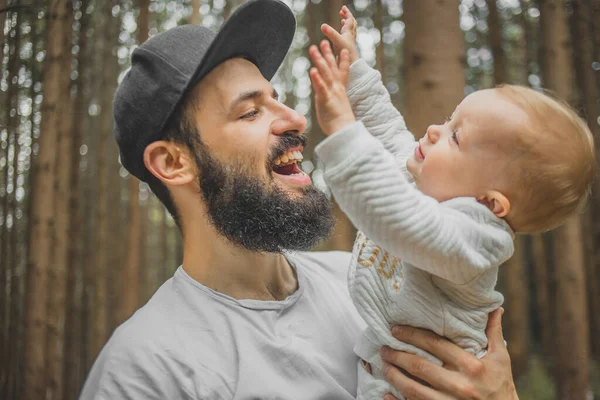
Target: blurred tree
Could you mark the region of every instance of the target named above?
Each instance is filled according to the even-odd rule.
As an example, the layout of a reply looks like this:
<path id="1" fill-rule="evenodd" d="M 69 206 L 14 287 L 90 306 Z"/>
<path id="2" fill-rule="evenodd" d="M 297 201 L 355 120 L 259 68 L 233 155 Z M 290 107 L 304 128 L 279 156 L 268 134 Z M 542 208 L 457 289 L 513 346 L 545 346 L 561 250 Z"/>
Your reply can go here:
<path id="1" fill-rule="evenodd" d="M 11 178 L 9 157 L 11 153 L 11 148 L 15 149 L 17 136 L 18 118 L 16 113 L 18 100 L 18 85 L 14 78 L 18 77 L 19 61 L 19 41 L 20 35 L 11 35 L 12 30 L 19 28 L 18 14 L 14 26 L 12 22 L 12 13 L 8 19 L 10 27 L 6 45 L 8 49 L 7 81 L 8 85 L 4 99 L 6 105 L 2 117 L 6 124 L 6 146 L 2 146 L 3 151 L 0 157 L 5 161 L 3 167 L 3 189 L 0 194 L 2 195 L 2 225 L 0 229 L 0 264 L 7 267 L 0 272 L 0 333 L 2 354 L 8 355 L 13 353 L 9 342 L 11 322 L 11 294 L 10 285 L 13 268 L 9 264 L 11 260 L 10 242 L 11 230 L 8 226 L 11 198 L 8 188 Z M 7 392 L 12 381 L 9 375 L 11 368 L 11 357 L 6 356 L 0 362 L 0 396 Z M 5 13 L 2 13 L 3 21 Z M 15 153 L 13 149 L 13 158 Z"/>
<path id="2" fill-rule="evenodd" d="M 497 85 L 506 82 L 506 59 L 502 42 L 502 32 L 503 26 L 498 9 L 496 0 L 486 0 L 489 13 L 488 19 L 489 39 L 489 45 L 492 51 L 494 67 L 493 69 L 494 73 L 494 83 Z"/>
<path id="3" fill-rule="evenodd" d="M 119 319 L 121 323 L 132 315 L 139 305 L 140 291 L 139 286 L 140 267 L 141 237 L 140 222 L 141 214 L 139 200 L 139 180 L 132 175 L 128 175 L 128 211 L 127 216 L 128 220 L 127 233 L 127 259 L 122 274 L 121 300 Z M 148 37 L 149 25 L 149 0 L 139 0 L 139 14 L 137 22 L 137 43 L 140 44 L 146 41 Z"/>
<path id="4" fill-rule="evenodd" d="M 589 387 L 588 375 L 589 371 L 588 350 L 588 322 L 586 298 L 585 267 L 583 240 L 580 220 L 577 216 L 572 218 L 563 226 L 555 230 L 552 235 L 553 239 L 554 271 L 556 282 L 556 322 L 555 326 L 557 349 L 557 380 L 560 398 L 577 399 L 587 399 Z M 561 98 L 569 101 L 573 101 L 573 73 L 571 63 L 571 41 L 569 33 L 567 16 L 563 0 L 547 0 L 542 6 L 542 69 L 544 85 L 553 91 Z"/>
<path id="5" fill-rule="evenodd" d="M 95 282 L 96 286 L 93 313 L 92 359 L 97 355 L 108 337 L 108 324 L 109 320 L 107 299 L 108 291 L 108 255 L 111 250 L 107 245 L 108 241 L 109 207 L 111 212 L 118 212 L 118 204 L 109 204 L 108 191 L 113 177 L 109 174 L 111 157 L 108 150 L 114 147 L 109 145 L 109 141 L 112 137 L 113 124 L 112 119 L 112 100 L 116 84 L 113 65 L 115 61 L 113 54 L 113 48 L 118 42 L 117 23 L 113 14 L 113 6 L 116 10 L 120 0 L 111 0 L 103 4 L 102 14 L 105 22 L 105 36 L 103 42 L 103 64 L 102 87 L 100 109 L 100 128 L 97 154 L 98 182 L 97 234 L 95 241 Z"/>
<path id="6" fill-rule="evenodd" d="M 58 122 L 61 118 L 60 109 L 61 95 L 65 93 L 61 85 L 65 85 L 65 80 L 60 78 L 63 74 L 61 61 L 64 53 L 71 51 L 71 42 L 66 40 L 64 24 L 73 24 L 69 14 L 67 0 L 49 0 L 47 15 L 46 52 L 43 81 L 44 93 L 42 108 L 41 136 L 37 169 L 35 177 L 30 237 L 29 245 L 36 251 L 29 251 L 29 273 L 27 277 L 26 336 L 25 353 L 25 382 L 23 399 L 28 400 L 46 398 L 46 355 L 45 348 L 48 288 L 48 277 L 52 259 L 52 247 L 55 242 L 54 219 L 54 191 L 52 187 L 53 179 L 56 173 L 56 155 L 58 151 L 57 145 L 59 138 Z"/>
<path id="7" fill-rule="evenodd" d="M 376 12 L 374 16 L 374 22 L 375 28 L 381 33 L 381 38 L 376 48 L 376 68 L 381 72 L 382 76 L 382 82 L 387 83 L 386 69 L 385 44 L 383 39 L 384 25 L 384 9 L 383 0 L 375 0 Z"/>
<path id="8" fill-rule="evenodd" d="M 191 25 L 192 24 L 196 24 L 196 25 L 200 24 L 201 20 L 200 13 L 200 0 L 192 0 L 192 12 L 190 20 Z"/>
<path id="9" fill-rule="evenodd" d="M 68 237 L 73 238 L 83 238 L 85 223 L 81 212 L 82 196 L 80 165 L 82 160 L 79 156 L 81 148 L 84 142 L 84 132 L 89 98 L 86 94 L 89 90 L 89 59 L 93 46 L 88 45 L 88 34 L 90 30 L 91 13 L 87 12 L 90 0 L 81 0 L 78 4 L 78 9 L 80 13 L 77 45 L 79 49 L 77 53 L 77 74 L 74 83 L 76 90 L 73 100 L 73 113 L 71 154 L 70 187 L 69 205 L 71 214 Z M 69 248 L 68 261 L 66 309 L 67 318 L 65 325 L 65 366 L 63 378 L 64 398 L 72 399 L 77 397 L 83 376 L 82 371 L 84 367 L 82 361 L 83 345 L 82 334 L 83 304 L 82 285 L 83 277 L 81 241 L 75 240 Z"/>
<path id="10" fill-rule="evenodd" d="M 23 18 L 16 12 L 11 12 L 10 16 L 11 28 L 7 39 L 8 49 L 8 88 L 6 92 L 6 130 L 7 140 L 5 164 L 5 186 L 2 212 L 3 216 L 2 233 L 2 257 L 0 261 L 7 267 L 2 273 L 2 288 L 4 300 L 0 305 L 3 314 L 2 323 L 2 329 L 5 354 L 3 362 L 5 369 L 6 380 L 5 385 L 8 399 L 16 396 L 18 347 L 11 344 L 10 338 L 14 338 L 20 321 L 18 317 L 18 304 L 20 299 L 16 296 L 18 292 L 18 266 L 20 261 L 17 257 L 18 248 L 17 237 L 18 226 L 16 197 L 18 168 L 20 117 L 19 112 L 20 86 L 18 80 L 21 62 L 20 57 L 22 46 L 20 32 Z"/>
<path id="11" fill-rule="evenodd" d="M 512 257 L 502 267 L 500 273 L 503 283 L 506 313 L 504 318 L 505 330 L 505 337 L 510 346 L 513 375 L 517 380 L 528 371 L 529 353 L 529 296 L 528 273 L 525 267 L 525 242 L 523 236 L 517 235 L 515 239 L 515 251 Z M 494 61 L 494 84 L 498 85 L 507 81 L 506 60 L 502 43 L 502 22 L 499 15 L 496 1 L 487 1 L 489 13 L 489 34 Z M 524 32 L 526 31 L 526 20 L 523 16 L 525 3 L 521 1 L 521 29 L 520 46 L 522 50 L 527 48 Z M 521 76 L 525 80 L 515 83 L 527 84 L 527 64 L 526 60 L 521 66 Z M 522 54 L 526 54 L 527 50 L 523 50 Z"/>
<path id="12" fill-rule="evenodd" d="M 501 267 L 502 271 L 500 272 L 504 277 L 504 288 L 505 302 L 504 306 L 506 310 L 504 320 L 505 330 L 505 338 L 510 347 L 510 351 L 513 375 L 517 380 L 527 372 L 529 363 L 530 356 L 529 351 L 530 347 L 529 326 L 529 301 L 528 274 L 525 265 L 525 242 L 522 236 L 517 235 L 515 239 L 515 251 L 512 257 Z"/>
<path id="13" fill-rule="evenodd" d="M 595 138 L 596 154 L 600 154 L 599 125 L 599 106 L 600 80 L 597 76 L 600 66 L 598 57 L 600 50 L 595 39 L 600 35 L 600 28 L 594 24 L 600 18 L 600 5 L 598 0 L 571 0 L 572 11 L 571 18 L 571 28 L 573 37 L 574 63 L 576 80 L 579 91 L 578 106 Z M 586 216 L 583 221 L 586 229 L 585 241 L 588 258 L 588 271 L 590 295 L 589 301 L 591 314 L 591 338 L 600 338 L 600 195 L 600 180 L 596 178 L 592 191 Z M 600 344 L 598 340 L 593 340 L 592 345 L 595 354 L 600 360 Z"/>
<path id="14" fill-rule="evenodd" d="M 459 15 L 458 4 L 452 0 L 405 0 L 403 4 L 406 30 L 405 45 L 405 87 L 406 109 L 405 116 L 407 125 L 417 139 L 422 137 L 430 123 L 439 123 L 449 116 L 462 99 L 465 84 L 463 35 L 459 26 Z"/>
<path id="15" fill-rule="evenodd" d="M 46 393 L 47 399 L 63 399 L 64 343 L 64 338 L 66 303 L 66 283 L 68 252 L 71 240 L 68 234 L 71 215 L 69 201 L 70 195 L 71 159 L 76 156 L 72 153 L 72 125 L 71 76 L 73 36 L 73 3 L 69 1 L 66 8 L 65 22 L 62 26 L 63 30 L 62 37 L 64 50 L 58 60 L 62 72 L 60 76 L 60 100 L 57 104 L 57 113 L 62 116 L 57 120 L 58 137 L 57 150 L 55 158 L 56 171 L 54 177 L 54 186 L 55 241 L 53 245 L 53 258 L 48 275 L 48 283 L 52 290 L 48 291 L 48 308 L 46 320 L 47 325 L 46 336 L 46 358 L 47 388 Z"/>

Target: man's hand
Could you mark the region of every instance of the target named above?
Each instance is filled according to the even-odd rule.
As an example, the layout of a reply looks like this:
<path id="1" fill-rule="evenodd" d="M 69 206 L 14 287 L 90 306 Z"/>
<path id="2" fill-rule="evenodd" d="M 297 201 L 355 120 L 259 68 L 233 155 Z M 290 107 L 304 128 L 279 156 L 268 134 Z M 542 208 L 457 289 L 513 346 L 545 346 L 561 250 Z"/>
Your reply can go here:
<path id="1" fill-rule="evenodd" d="M 337 32 L 334 28 L 327 24 L 322 24 L 321 29 L 323 33 L 333 44 L 336 54 L 339 55 L 342 49 L 347 49 L 349 52 L 349 58 L 351 64 L 359 58 L 356 45 L 357 29 L 357 22 L 350 11 L 347 6 L 343 6 L 339 13 L 342 18 L 341 24 L 342 24 L 341 32 Z"/>
<path id="2" fill-rule="evenodd" d="M 321 53 L 315 45 L 310 47 L 309 52 L 315 66 L 310 71 L 310 75 L 315 94 L 315 104 L 318 122 L 325 134 L 329 135 L 356 121 L 348 98 L 346 94 L 346 88 L 349 77 L 349 57 L 347 49 L 343 49 L 339 56 L 339 65 L 336 61 L 328 41 L 321 41 Z"/>
<path id="3" fill-rule="evenodd" d="M 445 339 L 431 332 L 403 326 L 394 327 L 392 333 L 398 339 L 427 351 L 444 362 L 443 368 L 415 355 L 393 350 L 386 347 L 381 349 L 384 362 L 384 375 L 391 384 L 410 400 L 453 400 L 457 399 L 518 400 L 512 376 L 510 358 L 503 339 L 501 324 L 502 307 L 490 314 L 486 331 L 488 339 L 488 352 L 483 358 L 479 359 Z M 408 378 L 395 366 L 399 367 L 416 377 L 430 384 L 428 387 Z M 384 399 L 391 400 L 396 398 L 388 393 Z"/>

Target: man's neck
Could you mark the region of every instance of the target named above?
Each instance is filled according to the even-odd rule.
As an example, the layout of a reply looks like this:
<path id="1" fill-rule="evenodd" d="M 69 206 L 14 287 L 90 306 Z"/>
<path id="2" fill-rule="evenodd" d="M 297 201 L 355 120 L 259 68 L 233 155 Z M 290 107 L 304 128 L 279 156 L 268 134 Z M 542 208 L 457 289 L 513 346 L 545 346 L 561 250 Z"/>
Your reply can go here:
<path id="1" fill-rule="evenodd" d="M 231 243 L 215 231 L 213 227 L 202 224 L 186 230 L 184 241 L 184 251 L 183 268 L 193 279 L 214 290 L 237 299 L 282 300 L 296 291 L 298 287 L 298 283 L 295 271 L 289 264 L 283 254 L 251 252 Z"/>

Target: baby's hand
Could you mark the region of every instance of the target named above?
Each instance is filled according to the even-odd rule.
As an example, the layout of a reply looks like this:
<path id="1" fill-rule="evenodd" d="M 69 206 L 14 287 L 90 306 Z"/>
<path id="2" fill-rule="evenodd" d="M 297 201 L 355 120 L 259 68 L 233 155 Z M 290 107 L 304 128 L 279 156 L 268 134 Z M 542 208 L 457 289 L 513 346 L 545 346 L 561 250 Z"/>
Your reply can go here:
<path id="1" fill-rule="evenodd" d="M 341 32 L 337 32 L 334 28 L 327 24 L 322 24 L 321 29 L 325 36 L 330 39 L 334 46 L 335 51 L 339 55 L 342 49 L 348 49 L 349 53 L 350 63 L 355 62 L 359 58 L 356 45 L 357 29 L 357 22 L 350 11 L 345 5 L 340 11 L 340 16 L 343 18 L 341 22 L 342 25 Z"/>
<path id="2" fill-rule="evenodd" d="M 346 87 L 349 77 L 349 57 L 347 49 L 343 49 L 339 56 L 339 65 L 337 64 L 328 41 L 325 40 L 321 42 L 321 53 L 315 45 L 310 46 L 309 53 L 315 66 L 310 71 L 310 75 L 315 94 L 315 104 L 318 122 L 325 134 L 329 135 L 356 121 L 348 98 L 346 94 Z"/>

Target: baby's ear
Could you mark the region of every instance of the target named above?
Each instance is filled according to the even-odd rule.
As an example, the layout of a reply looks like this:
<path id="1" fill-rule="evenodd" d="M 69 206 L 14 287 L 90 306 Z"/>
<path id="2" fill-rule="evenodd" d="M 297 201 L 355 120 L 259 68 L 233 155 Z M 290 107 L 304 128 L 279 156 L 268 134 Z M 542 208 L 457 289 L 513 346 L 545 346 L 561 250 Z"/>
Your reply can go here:
<path id="1" fill-rule="evenodd" d="M 477 198 L 477 201 L 482 204 L 489 208 L 498 218 L 503 218 L 509 213 L 510 209 L 510 201 L 503 194 L 499 192 L 494 190 L 490 190 L 483 195 Z"/>

